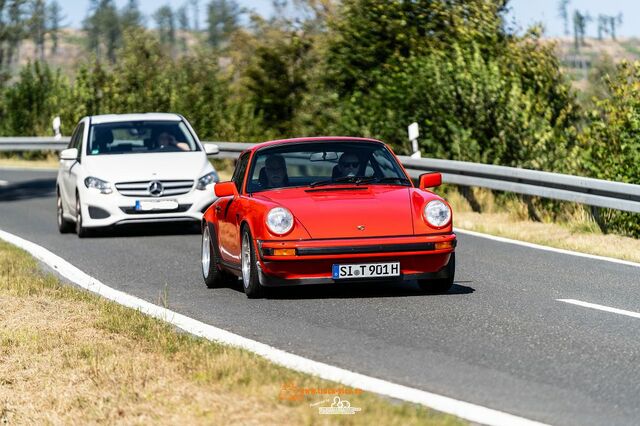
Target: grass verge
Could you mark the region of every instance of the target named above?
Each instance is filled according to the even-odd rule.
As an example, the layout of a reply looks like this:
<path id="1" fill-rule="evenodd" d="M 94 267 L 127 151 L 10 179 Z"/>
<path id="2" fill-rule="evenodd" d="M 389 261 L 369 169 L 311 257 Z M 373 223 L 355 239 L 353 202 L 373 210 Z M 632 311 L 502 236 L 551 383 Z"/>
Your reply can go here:
<path id="1" fill-rule="evenodd" d="M 361 410 L 354 415 L 334 416 L 319 415 L 319 406 L 330 406 L 333 395 L 307 395 L 297 399 L 283 390 L 338 388 L 342 386 L 275 365 L 249 352 L 199 339 L 175 330 L 172 326 L 60 282 L 55 276 L 41 273 L 33 257 L 0 240 L 0 383 L 0 423 L 17 424 L 84 424 L 107 423 L 130 424 L 380 424 L 398 425 L 413 424 L 460 425 L 460 419 L 415 405 L 389 400 L 367 392 L 342 397 Z"/>
<path id="2" fill-rule="evenodd" d="M 444 188 L 445 196 L 452 206 L 454 213 L 454 225 L 459 228 L 552 247 L 636 262 L 640 262 L 640 239 L 611 234 L 603 234 L 597 225 L 582 206 L 573 205 L 567 211 L 572 212 L 557 220 L 544 216 L 542 222 L 536 222 L 528 219 L 527 207 L 514 197 L 503 200 L 497 200 L 490 190 L 474 189 L 474 194 L 482 209 L 482 213 L 473 212 L 468 202 L 457 191 L 450 188 Z"/>
<path id="3" fill-rule="evenodd" d="M 59 165 L 59 160 L 57 154 L 52 154 L 40 159 L 26 159 L 19 156 L 9 157 L 0 157 L 0 167 L 30 168 L 33 169 L 57 169 Z"/>

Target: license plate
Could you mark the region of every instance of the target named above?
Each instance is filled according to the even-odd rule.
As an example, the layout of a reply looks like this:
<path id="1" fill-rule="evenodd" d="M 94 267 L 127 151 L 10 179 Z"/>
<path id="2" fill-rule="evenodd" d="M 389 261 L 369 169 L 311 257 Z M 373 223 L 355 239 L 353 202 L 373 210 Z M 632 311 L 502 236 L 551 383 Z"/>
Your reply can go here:
<path id="1" fill-rule="evenodd" d="M 392 262 L 388 263 L 377 263 L 355 264 L 332 264 L 332 279 L 359 278 L 388 277 L 400 276 L 400 262 Z"/>
<path id="2" fill-rule="evenodd" d="M 178 209 L 179 205 L 177 201 L 173 200 L 136 200 L 135 210 L 140 211 L 168 210 L 174 210 Z"/>

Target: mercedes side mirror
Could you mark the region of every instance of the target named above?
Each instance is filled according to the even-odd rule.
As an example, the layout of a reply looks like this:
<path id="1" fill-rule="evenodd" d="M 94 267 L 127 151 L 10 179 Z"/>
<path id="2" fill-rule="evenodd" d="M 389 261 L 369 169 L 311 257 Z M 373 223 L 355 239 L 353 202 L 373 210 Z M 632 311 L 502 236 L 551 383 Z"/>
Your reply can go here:
<path id="1" fill-rule="evenodd" d="M 216 155 L 219 153 L 219 149 L 218 145 L 214 144 L 206 143 L 202 145 L 204 145 L 204 148 L 206 155 Z"/>
<path id="2" fill-rule="evenodd" d="M 76 148 L 70 148 L 62 151 L 61 151 L 60 155 L 60 159 L 63 160 L 77 160 L 78 158 L 78 149 Z"/>

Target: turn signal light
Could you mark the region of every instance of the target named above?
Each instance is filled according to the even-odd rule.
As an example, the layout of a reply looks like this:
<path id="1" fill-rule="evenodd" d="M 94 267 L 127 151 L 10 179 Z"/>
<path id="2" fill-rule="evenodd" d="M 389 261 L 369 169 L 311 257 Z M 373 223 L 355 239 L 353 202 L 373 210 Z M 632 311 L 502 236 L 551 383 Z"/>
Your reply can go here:
<path id="1" fill-rule="evenodd" d="M 295 256 L 296 254 L 296 249 L 273 249 L 273 255 L 276 256 Z"/>
<path id="2" fill-rule="evenodd" d="M 453 241 L 447 241 L 443 242 L 436 242 L 435 244 L 435 248 L 436 250 L 451 249 L 453 248 Z"/>

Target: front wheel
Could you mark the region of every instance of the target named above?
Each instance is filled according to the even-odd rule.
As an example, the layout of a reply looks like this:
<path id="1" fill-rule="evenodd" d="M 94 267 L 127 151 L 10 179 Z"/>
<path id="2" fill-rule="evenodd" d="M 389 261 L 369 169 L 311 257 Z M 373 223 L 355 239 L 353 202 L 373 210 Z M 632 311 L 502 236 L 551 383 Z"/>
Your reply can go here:
<path id="1" fill-rule="evenodd" d="M 79 238 L 85 238 L 89 236 L 89 229 L 83 226 L 83 219 L 82 215 L 81 204 L 79 196 L 76 196 L 76 232 Z"/>
<path id="2" fill-rule="evenodd" d="M 62 201 L 59 191 L 57 193 L 57 222 L 58 228 L 60 233 L 70 233 L 73 229 L 72 223 L 67 220 L 64 216 L 64 213 Z"/>
<path id="3" fill-rule="evenodd" d="M 428 293 L 436 294 L 440 294 L 447 293 L 450 289 L 454 283 L 455 267 L 455 252 L 452 252 L 449 261 L 445 267 L 447 276 L 446 278 L 432 279 L 418 280 L 418 284 L 421 290 Z"/>
<path id="4" fill-rule="evenodd" d="M 255 253 L 253 240 L 250 232 L 247 226 L 245 226 L 242 231 L 241 250 L 241 263 L 243 287 L 245 293 L 248 298 L 259 298 L 264 296 L 264 288 L 260 285 L 259 280 Z"/>

